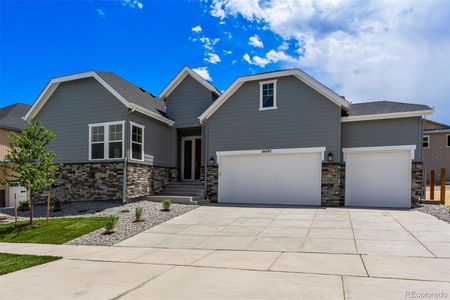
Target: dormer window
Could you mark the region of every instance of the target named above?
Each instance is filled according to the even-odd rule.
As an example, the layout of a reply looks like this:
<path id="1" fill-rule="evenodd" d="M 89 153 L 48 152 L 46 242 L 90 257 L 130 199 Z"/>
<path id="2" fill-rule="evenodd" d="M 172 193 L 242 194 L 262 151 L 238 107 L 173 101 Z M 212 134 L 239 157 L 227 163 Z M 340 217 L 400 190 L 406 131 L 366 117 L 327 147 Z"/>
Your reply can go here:
<path id="1" fill-rule="evenodd" d="M 260 106 L 259 110 L 277 109 L 276 96 L 276 86 L 277 80 L 274 80 L 270 81 L 260 82 Z"/>

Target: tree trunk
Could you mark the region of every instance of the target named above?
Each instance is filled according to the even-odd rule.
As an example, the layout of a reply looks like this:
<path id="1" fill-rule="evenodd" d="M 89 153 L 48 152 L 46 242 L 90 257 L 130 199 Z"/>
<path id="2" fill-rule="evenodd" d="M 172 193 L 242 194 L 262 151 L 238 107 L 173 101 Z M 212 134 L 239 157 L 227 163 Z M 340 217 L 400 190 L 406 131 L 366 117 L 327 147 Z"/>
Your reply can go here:
<path id="1" fill-rule="evenodd" d="M 29 221 L 29 225 L 33 225 L 33 204 L 31 195 L 31 191 L 26 192 L 28 193 L 28 197 L 30 206 L 29 217 L 30 218 Z"/>

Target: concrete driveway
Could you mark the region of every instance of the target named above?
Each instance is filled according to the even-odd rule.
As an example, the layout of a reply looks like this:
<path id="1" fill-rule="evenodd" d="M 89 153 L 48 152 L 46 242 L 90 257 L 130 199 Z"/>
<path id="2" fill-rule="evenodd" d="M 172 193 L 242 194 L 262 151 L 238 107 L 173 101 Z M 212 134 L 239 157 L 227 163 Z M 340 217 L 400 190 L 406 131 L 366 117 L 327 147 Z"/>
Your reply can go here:
<path id="1" fill-rule="evenodd" d="M 204 206 L 131 238 L 114 247 L 94 247 L 18 244 L 0 244 L 0 252 L 60 255 L 65 256 L 63 260 L 0 276 L 0 294 L 6 298 L 32 299 L 68 299 L 72 298 L 99 299 L 230 299 L 385 299 L 450 298 L 450 225 L 425 214 L 413 211 L 330 208 L 283 208 Z"/>

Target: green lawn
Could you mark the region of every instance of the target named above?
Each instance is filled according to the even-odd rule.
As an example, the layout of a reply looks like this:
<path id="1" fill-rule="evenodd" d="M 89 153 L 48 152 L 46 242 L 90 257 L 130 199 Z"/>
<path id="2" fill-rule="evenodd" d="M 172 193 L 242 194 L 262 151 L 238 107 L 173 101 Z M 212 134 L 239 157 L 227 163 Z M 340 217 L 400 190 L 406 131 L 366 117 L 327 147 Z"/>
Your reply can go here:
<path id="1" fill-rule="evenodd" d="M 33 227 L 28 227 L 28 221 L 19 222 L 17 226 L 13 223 L 5 224 L 0 225 L 0 242 L 25 243 L 58 244 L 62 244 L 87 233 L 100 228 L 104 226 L 107 218 L 103 217 L 86 217 L 82 218 L 60 218 L 50 219 L 49 225 L 46 225 L 46 220 L 35 220 L 34 224 L 39 226 Z"/>
<path id="2" fill-rule="evenodd" d="M 46 256 L 24 255 L 14 254 L 0 253 L 0 275 L 9 273 L 34 266 L 50 262 L 60 259 L 62 257 Z"/>

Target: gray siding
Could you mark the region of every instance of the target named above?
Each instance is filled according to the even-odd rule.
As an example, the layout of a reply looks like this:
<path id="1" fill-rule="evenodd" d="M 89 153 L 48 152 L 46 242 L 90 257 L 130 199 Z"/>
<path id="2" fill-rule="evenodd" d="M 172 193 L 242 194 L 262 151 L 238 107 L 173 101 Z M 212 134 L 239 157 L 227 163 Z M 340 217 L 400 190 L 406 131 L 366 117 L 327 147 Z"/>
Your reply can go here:
<path id="1" fill-rule="evenodd" d="M 406 118 L 364 121 L 342 123 L 342 147 L 362 147 L 383 146 L 406 145 L 416 145 L 415 157 L 415 161 L 422 161 L 422 134 L 422 121 L 420 117 L 415 117 L 413 118 Z"/>
<path id="2" fill-rule="evenodd" d="M 435 170 L 435 178 L 437 184 L 440 179 L 440 168 L 446 168 L 446 180 L 450 182 L 450 147 L 446 147 L 446 137 L 448 133 L 424 133 L 424 135 L 428 135 L 430 138 L 430 148 L 423 148 L 423 159 L 425 163 L 427 181 L 430 181 L 429 175 L 430 170 Z"/>
<path id="3" fill-rule="evenodd" d="M 100 84 L 94 79 L 81 79 L 60 84 L 46 104 L 38 114 L 35 119 L 40 120 L 45 127 L 53 131 L 57 136 L 55 140 L 49 145 L 49 149 L 55 152 L 57 159 L 65 163 L 75 163 L 88 162 L 89 136 L 89 131 L 88 124 L 106 122 L 125 120 L 126 112 L 125 106 L 121 103 Z"/>
<path id="4" fill-rule="evenodd" d="M 139 124 L 145 126 L 144 133 L 144 163 L 149 163 L 149 156 L 153 156 L 153 165 L 157 166 L 170 167 L 175 166 L 175 158 L 173 137 L 175 134 L 175 128 L 169 126 L 159 121 L 137 112 L 129 113 L 128 120 Z M 130 130 L 128 126 L 127 133 L 127 140 L 128 150 L 130 147 Z M 139 163 L 139 161 L 134 161 L 130 160 L 130 161 Z M 130 153 L 130 150 L 127 152 Z"/>
<path id="5" fill-rule="evenodd" d="M 169 118 L 174 121 L 177 128 L 184 128 L 200 126 L 198 118 L 212 103 L 212 97 L 211 92 L 190 76 L 188 75 L 166 99 L 167 104 L 166 113 Z"/>
<path id="6" fill-rule="evenodd" d="M 247 82 L 236 91 L 211 117 L 208 121 L 208 158 L 218 151 L 261 149 L 317 147 L 326 147 L 327 152 L 332 152 L 336 160 L 340 160 L 340 119 L 341 111 L 338 106 L 317 92 L 294 77 L 290 76 L 278 78 L 277 87 L 277 105 L 278 109 L 274 110 L 259 111 L 260 86 L 258 81 Z"/>

